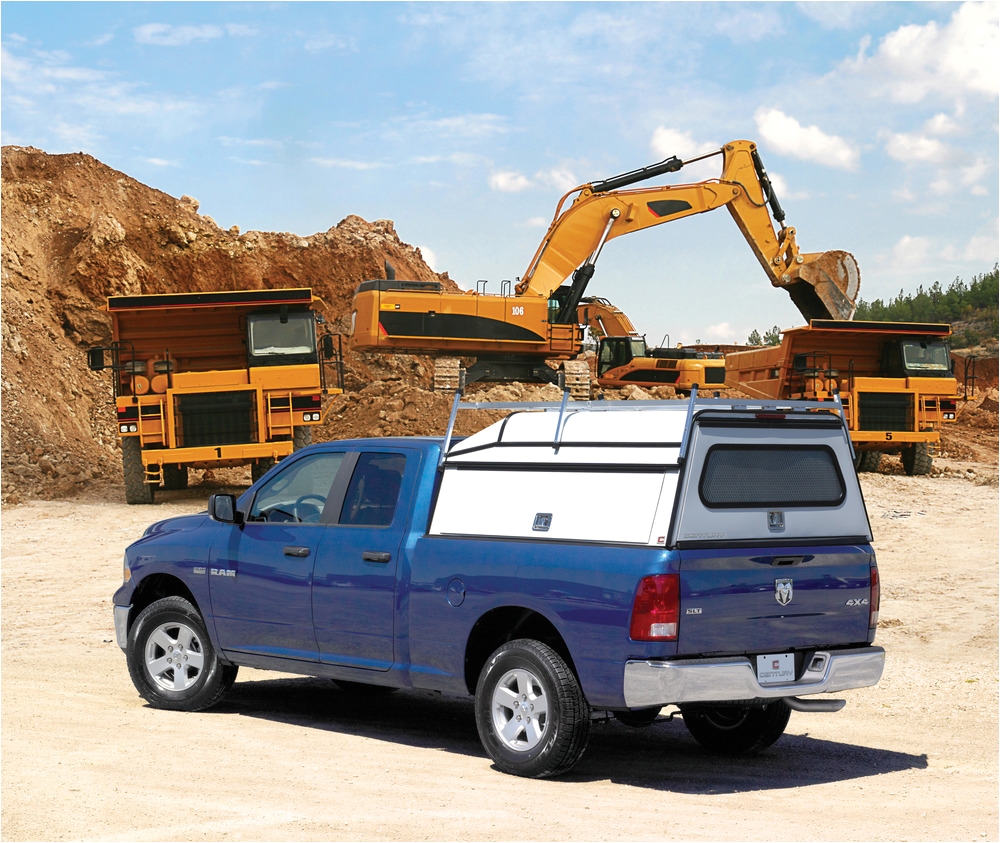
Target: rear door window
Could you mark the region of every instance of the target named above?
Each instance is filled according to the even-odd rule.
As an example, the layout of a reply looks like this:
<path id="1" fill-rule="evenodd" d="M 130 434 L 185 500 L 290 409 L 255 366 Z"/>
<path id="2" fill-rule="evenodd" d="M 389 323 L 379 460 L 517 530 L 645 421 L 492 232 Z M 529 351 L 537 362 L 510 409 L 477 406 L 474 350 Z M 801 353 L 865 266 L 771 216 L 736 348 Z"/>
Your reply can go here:
<path id="1" fill-rule="evenodd" d="M 748 445 L 714 445 L 708 451 L 699 482 L 699 495 L 704 505 L 710 508 L 819 506 L 836 506 L 843 502 L 846 492 L 845 482 L 832 449 L 826 446 Z"/>

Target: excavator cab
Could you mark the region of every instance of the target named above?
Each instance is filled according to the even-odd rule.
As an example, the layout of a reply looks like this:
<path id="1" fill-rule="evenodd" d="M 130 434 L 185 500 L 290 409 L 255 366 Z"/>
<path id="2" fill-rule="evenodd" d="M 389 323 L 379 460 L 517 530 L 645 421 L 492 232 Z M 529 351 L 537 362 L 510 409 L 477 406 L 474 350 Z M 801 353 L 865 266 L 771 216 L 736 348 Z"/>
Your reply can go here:
<path id="1" fill-rule="evenodd" d="M 600 340 L 598 358 L 598 376 L 600 377 L 610 370 L 626 365 L 636 358 L 643 358 L 648 356 L 647 347 L 644 339 L 640 337 L 613 337 Z"/>

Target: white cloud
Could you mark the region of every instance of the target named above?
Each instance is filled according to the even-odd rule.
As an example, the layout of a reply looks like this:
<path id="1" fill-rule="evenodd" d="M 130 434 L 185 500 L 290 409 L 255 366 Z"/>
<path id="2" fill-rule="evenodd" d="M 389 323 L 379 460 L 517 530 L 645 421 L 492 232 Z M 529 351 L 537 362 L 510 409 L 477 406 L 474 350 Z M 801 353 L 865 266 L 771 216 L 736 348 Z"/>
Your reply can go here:
<path id="1" fill-rule="evenodd" d="M 941 164 L 946 162 L 953 156 L 949 147 L 937 139 L 925 137 L 918 134 L 890 133 L 885 147 L 886 151 L 891 158 L 904 162 L 921 161 Z"/>
<path id="2" fill-rule="evenodd" d="M 754 115 L 759 135 L 767 146 L 779 153 L 831 167 L 850 170 L 858 169 L 860 156 L 858 149 L 838 136 L 826 134 L 815 125 L 804 127 L 794 118 L 777 109 L 761 107 Z"/>
<path id="3" fill-rule="evenodd" d="M 544 229 L 548 227 L 550 223 L 550 220 L 544 217 L 540 217 L 536 216 L 529 219 L 524 223 L 524 226 L 530 228 L 540 228 Z"/>
<path id="4" fill-rule="evenodd" d="M 760 3 L 738 4 L 733 3 L 724 5 L 721 13 L 715 17 L 715 28 L 738 44 L 778 37 L 786 32 L 780 8 L 774 5 Z"/>
<path id="5" fill-rule="evenodd" d="M 772 172 L 768 172 L 768 176 L 774 189 L 775 193 L 780 203 L 786 200 L 802 200 L 808 198 L 808 192 L 803 190 L 792 191 L 789 187 L 787 181 L 780 174 Z"/>
<path id="6" fill-rule="evenodd" d="M 343 36 L 330 33 L 318 33 L 307 36 L 303 46 L 308 52 L 316 52 L 328 50 L 349 50 L 353 49 L 351 40 Z"/>
<path id="7" fill-rule="evenodd" d="M 489 185 L 491 189 L 503 192 L 509 192 L 513 193 L 522 191 L 532 186 L 532 182 L 525 176 L 519 172 L 511 171 L 493 172 L 489 177 Z"/>
<path id="8" fill-rule="evenodd" d="M 657 155 L 664 159 L 673 155 L 684 160 L 715 151 L 721 148 L 720 144 L 712 142 L 699 142 L 694 139 L 689 131 L 683 131 L 660 125 L 654 132 L 650 145 L 651 150 Z"/>
<path id="9" fill-rule="evenodd" d="M 724 322 L 706 327 L 701 338 L 703 343 L 724 343 L 728 344 L 732 342 L 735 335 L 735 330 L 730 322 Z"/>
<path id="10" fill-rule="evenodd" d="M 862 20 L 873 5 L 869 2 L 847 2 L 847 0 L 838 0 L 834 2 L 825 2 L 821 0 L 810 0 L 810 2 L 801 2 L 797 4 L 798 10 L 805 16 L 819 23 L 825 29 L 850 29 Z"/>
<path id="11" fill-rule="evenodd" d="M 564 167 L 557 167 L 544 171 L 540 171 L 535 174 L 535 178 L 543 184 L 550 185 L 564 193 L 569 191 L 578 186 L 580 182 L 572 172 L 572 171 Z"/>
<path id="12" fill-rule="evenodd" d="M 977 261 L 991 266 L 997 262 L 1000 255 L 1000 244 L 997 233 L 997 222 L 994 220 L 992 233 L 974 236 L 970 239 L 963 253 L 962 258 L 967 261 Z"/>
<path id="13" fill-rule="evenodd" d="M 932 93 L 955 97 L 968 93 L 996 97 L 998 93 L 997 55 L 1000 50 L 1000 5 L 994 2 L 965 2 L 956 10 L 947 24 L 943 26 L 934 21 L 921 25 L 912 24 L 901 27 L 883 38 L 874 54 L 867 56 L 868 43 L 864 41 L 857 57 L 844 63 L 844 69 L 870 78 L 874 93 L 887 93 L 897 102 L 916 103 Z"/>
<path id="14" fill-rule="evenodd" d="M 425 246 L 419 246 L 418 249 L 424 262 L 434 271 L 438 271 L 437 266 L 437 258 L 434 252 L 429 248 Z"/>
<path id="15" fill-rule="evenodd" d="M 926 262 L 929 249 L 929 240 L 924 237 L 913 237 L 906 235 L 901 238 L 894 246 L 892 250 L 892 259 L 894 267 L 915 266 L 920 265 Z"/>
<path id="16" fill-rule="evenodd" d="M 146 158 L 145 161 L 153 166 L 162 167 L 175 167 L 179 165 L 175 162 L 159 158 Z"/>
<path id="17" fill-rule="evenodd" d="M 133 30 L 135 39 L 138 43 L 151 44 L 159 46 L 181 46 L 200 41 L 208 41 L 223 37 L 224 32 L 223 28 L 215 25 L 189 26 L 176 26 L 159 23 L 152 23 L 137 27 Z"/>
<path id="18" fill-rule="evenodd" d="M 937 135 L 943 135 L 954 134 L 959 131 L 959 126 L 953 118 L 943 113 L 939 113 L 925 122 L 924 128 L 927 133 Z"/>
<path id="19" fill-rule="evenodd" d="M 323 167 L 355 170 L 362 171 L 380 169 L 388 165 L 378 162 L 374 162 L 332 158 L 323 158 L 315 157 L 310 160 Z"/>

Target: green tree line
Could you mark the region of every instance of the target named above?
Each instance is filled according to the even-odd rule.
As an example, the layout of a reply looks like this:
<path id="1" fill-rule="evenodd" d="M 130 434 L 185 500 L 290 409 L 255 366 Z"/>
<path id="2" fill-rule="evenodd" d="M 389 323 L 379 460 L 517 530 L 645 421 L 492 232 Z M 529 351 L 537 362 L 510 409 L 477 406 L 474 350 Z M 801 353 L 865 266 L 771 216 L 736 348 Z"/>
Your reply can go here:
<path id="1" fill-rule="evenodd" d="M 938 281 L 925 290 L 921 285 L 915 294 L 906 294 L 901 290 L 896 297 L 888 301 L 878 299 L 868 302 L 863 299 L 859 301 L 854 319 L 863 321 L 922 322 L 948 323 L 953 325 L 952 347 L 965 347 L 978 345 L 989 339 L 997 340 L 998 334 L 998 301 L 1000 294 L 998 279 L 1000 265 L 995 264 L 992 271 L 973 277 L 969 284 L 957 278 L 945 289 Z M 762 335 L 755 329 L 746 340 L 751 345 L 777 345 L 781 340 L 776 326 Z"/>

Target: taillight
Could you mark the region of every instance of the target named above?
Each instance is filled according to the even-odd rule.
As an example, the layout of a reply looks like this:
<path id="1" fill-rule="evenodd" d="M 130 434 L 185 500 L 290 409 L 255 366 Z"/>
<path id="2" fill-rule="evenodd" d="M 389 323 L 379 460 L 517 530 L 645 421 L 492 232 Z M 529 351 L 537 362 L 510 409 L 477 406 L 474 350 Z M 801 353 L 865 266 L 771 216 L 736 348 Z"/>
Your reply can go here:
<path id="1" fill-rule="evenodd" d="M 880 589 L 879 573 L 873 557 L 870 564 L 870 593 L 869 606 L 870 610 L 869 629 L 873 629 L 877 628 L 879 615 Z"/>
<path id="2" fill-rule="evenodd" d="M 679 604 L 679 576 L 675 574 L 665 574 L 645 577 L 639 582 L 634 599 L 630 628 L 630 638 L 634 640 L 651 641 L 676 640 L 678 632 Z"/>

